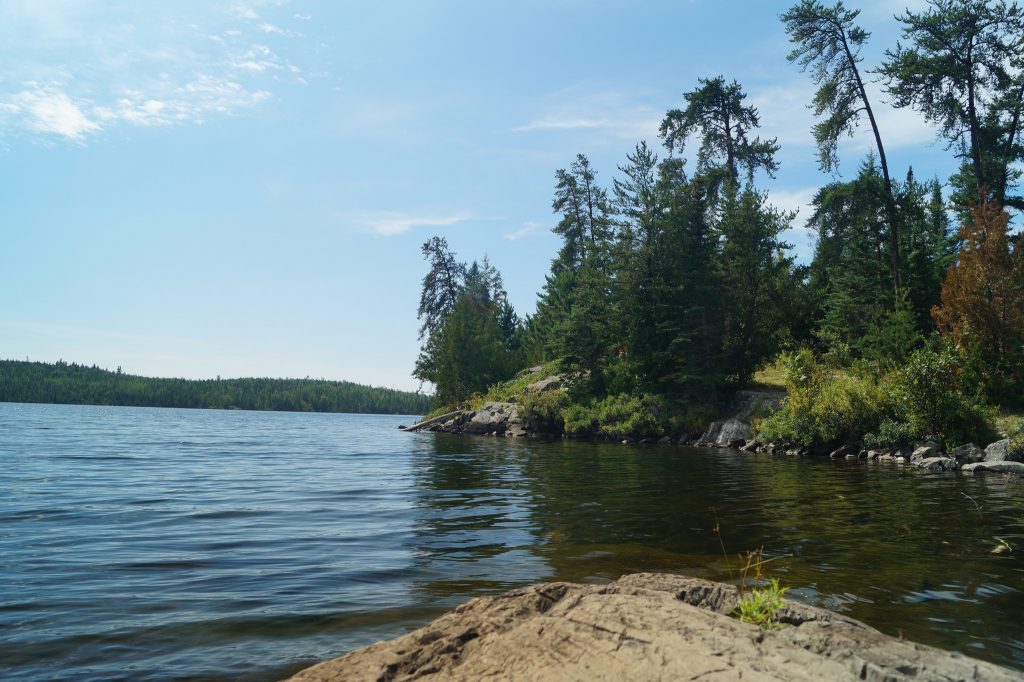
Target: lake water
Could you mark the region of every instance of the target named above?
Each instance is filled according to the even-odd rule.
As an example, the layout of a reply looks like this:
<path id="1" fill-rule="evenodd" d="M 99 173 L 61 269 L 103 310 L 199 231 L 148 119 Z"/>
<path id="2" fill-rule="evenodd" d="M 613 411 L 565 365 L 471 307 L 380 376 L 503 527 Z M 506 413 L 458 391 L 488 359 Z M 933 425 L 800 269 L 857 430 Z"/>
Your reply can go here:
<path id="1" fill-rule="evenodd" d="M 1001 475 L 922 474 L 896 465 L 837 462 L 685 448 L 527 442 L 398 432 L 409 417 L 0 404 L 0 679 L 275 680 L 321 659 L 416 628 L 467 598 L 546 580 L 602 581 L 635 571 L 665 571 L 728 580 L 739 563 L 737 554 L 763 546 L 770 573 L 792 588 L 791 597 L 849 614 L 882 630 L 1024 670 L 1024 481 Z M 999 537 L 1015 551 L 994 555 Z"/>

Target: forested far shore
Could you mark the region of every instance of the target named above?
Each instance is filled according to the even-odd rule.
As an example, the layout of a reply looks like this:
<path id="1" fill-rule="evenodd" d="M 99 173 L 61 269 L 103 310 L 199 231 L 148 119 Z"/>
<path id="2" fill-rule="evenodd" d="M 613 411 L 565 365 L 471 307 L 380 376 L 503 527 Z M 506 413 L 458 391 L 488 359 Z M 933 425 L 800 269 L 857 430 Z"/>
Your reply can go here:
<path id="1" fill-rule="evenodd" d="M 421 414 L 427 411 L 432 401 L 432 396 L 380 387 L 373 387 L 345 381 L 331 381 L 320 379 L 283 379 L 261 378 L 213 379 L 152 378 L 122 373 L 120 368 L 114 371 L 59 361 L 54 363 L 0 360 L 0 402 L 43 403 L 152 407 L 378 414 Z"/>

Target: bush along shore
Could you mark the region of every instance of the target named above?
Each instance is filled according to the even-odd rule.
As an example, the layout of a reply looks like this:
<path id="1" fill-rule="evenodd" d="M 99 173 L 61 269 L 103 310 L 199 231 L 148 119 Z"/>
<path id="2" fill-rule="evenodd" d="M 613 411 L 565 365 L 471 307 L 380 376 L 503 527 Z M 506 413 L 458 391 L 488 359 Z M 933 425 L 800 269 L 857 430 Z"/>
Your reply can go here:
<path id="1" fill-rule="evenodd" d="M 718 417 L 699 427 L 681 428 L 681 424 L 696 424 L 691 417 L 682 420 L 663 413 L 653 398 L 624 396 L 584 404 L 573 402 L 572 378 L 552 372 L 554 365 L 532 367 L 455 410 L 444 408 L 413 425 L 399 427 L 405 430 L 501 437 L 574 438 L 611 442 L 726 448 L 773 455 L 812 456 L 909 464 L 928 471 L 998 472 L 1024 474 L 1024 422 L 1017 422 L 1004 437 L 996 432 L 991 408 L 963 397 L 951 372 L 942 372 L 944 363 L 951 367 L 950 359 L 923 352 L 900 370 L 881 379 L 845 373 L 807 352 L 785 356 L 778 362 L 785 378 L 783 387 L 740 390 Z"/>

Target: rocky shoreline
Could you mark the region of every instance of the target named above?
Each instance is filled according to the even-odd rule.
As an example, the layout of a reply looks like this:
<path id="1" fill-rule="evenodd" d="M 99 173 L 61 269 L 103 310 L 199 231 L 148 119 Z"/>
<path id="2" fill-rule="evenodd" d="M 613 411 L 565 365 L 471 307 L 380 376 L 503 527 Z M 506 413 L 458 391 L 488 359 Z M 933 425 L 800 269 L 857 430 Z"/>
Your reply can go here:
<path id="1" fill-rule="evenodd" d="M 782 443 L 762 443 L 755 438 L 753 426 L 754 419 L 778 409 L 786 395 L 784 391 L 762 391 L 742 390 L 737 392 L 728 410 L 729 418 L 713 422 L 701 433 L 683 434 L 676 438 L 665 436 L 657 439 L 640 437 L 620 439 L 625 444 L 681 445 L 699 447 L 728 448 L 751 453 L 792 456 L 819 456 L 834 459 L 874 461 L 910 465 L 924 471 L 937 472 L 957 470 L 972 474 L 986 472 L 1024 474 L 1024 453 L 1012 453 L 1009 439 L 1000 440 L 983 447 L 970 443 L 947 451 L 938 439 L 923 442 L 907 447 L 864 447 L 858 444 L 816 448 Z M 486 402 L 480 408 L 454 411 L 401 429 L 408 431 L 426 430 L 434 432 L 513 438 L 531 437 L 548 438 L 559 435 L 531 429 L 521 415 L 522 405 L 516 402 Z M 535 394 L 559 389 L 561 377 L 549 377 L 527 387 Z"/>
<path id="2" fill-rule="evenodd" d="M 289 682 L 396 681 L 425 678 L 452 680 L 708 680 L 826 680 L 919 681 L 984 680 L 996 682 L 1024 679 L 1021 673 L 959 654 L 885 635 L 865 624 L 827 610 L 787 601 L 773 616 L 773 628 L 766 630 L 732 617 L 742 594 L 732 585 L 667 574 L 634 574 L 605 585 L 552 583 L 538 585 L 497 596 L 472 599 L 424 627 L 401 637 L 371 645 L 299 672 Z"/>

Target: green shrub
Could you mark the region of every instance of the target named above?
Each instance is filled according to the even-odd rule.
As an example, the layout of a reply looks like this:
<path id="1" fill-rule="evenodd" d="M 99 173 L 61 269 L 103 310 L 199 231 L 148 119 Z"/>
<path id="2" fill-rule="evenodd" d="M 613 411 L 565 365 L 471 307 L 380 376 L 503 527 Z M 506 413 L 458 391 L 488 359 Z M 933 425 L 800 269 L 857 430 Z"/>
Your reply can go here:
<path id="1" fill-rule="evenodd" d="M 811 352 L 804 350 L 786 357 L 786 384 L 788 396 L 781 409 L 772 415 L 756 422 L 759 438 L 765 441 L 807 445 L 830 444 L 858 439 L 865 433 L 877 429 L 882 421 L 892 410 L 889 400 L 879 383 L 870 377 L 859 377 L 844 373 L 818 362 Z"/>
<path id="2" fill-rule="evenodd" d="M 564 426 L 566 434 L 580 436 L 594 434 L 597 430 L 597 420 L 596 413 L 589 404 L 579 403 L 570 403 L 563 412 Z"/>
<path id="3" fill-rule="evenodd" d="M 565 408 L 563 412 L 566 432 L 573 435 L 601 435 L 614 438 L 657 436 L 661 431 L 659 418 L 660 412 L 654 399 L 650 395 L 630 396 L 626 394 L 617 394 L 586 404 L 572 404 Z"/>
<path id="4" fill-rule="evenodd" d="M 658 413 L 654 400 L 649 396 L 634 397 L 624 394 L 605 397 L 597 406 L 597 419 L 599 432 L 604 435 L 616 438 L 630 436 L 642 437 L 655 435 L 659 432 Z"/>
<path id="5" fill-rule="evenodd" d="M 1009 451 L 1011 455 L 1020 455 L 1024 454 L 1024 419 L 1016 423 L 1009 431 L 1008 436 L 1010 439 Z"/>
<path id="6" fill-rule="evenodd" d="M 889 446 L 900 447 L 912 444 L 915 438 L 914 432 L 908 423 L 885 418 L 880 424 L 877 431 L 866 433 L 863 438 L 864 445 L 870 446 Z"/>
<path id="7" fill-rule="evenodd" d="M 949 445 L 990 442 L 995 438 L 992 411 L 977 395 L 977 384 L 961 356 L 947 347 L 936 349 L 924 348 L 911 354 L 901 368 L 878 378 L 869 372 L 836 369 L 819 361 L 807 350 L 786 357 L 786 385 L 789 396 L 780 411 L 756 423 L 760 440 L 810 446 L 862 440 L 867 444 L 901 446 L 929 436 L 940 436 Z"/>
<path id="8" fill-rule="evenodd" d="M 964 368 L 966 359 L 948 346 L 942 346 L 937 349 L 926 348 L 913 352 L 892 378 L 892 391 L 899 404 L 899 410 L 916 438 L 922 438 L 933 435 L 942 437 L 949 446 L 969 442 L 984 443 L 993 441 L 996 436 L 993 426 L 994 412 L 978 395 L 978 388 L 973 378 Z"/>
<path id="9" fill-rule="evenodd" d="M 521 414 L 524 423 L 530 431 L 555 435 L 562 433 L 565 429 L 565 410 L 568 403 L 568 396 L 564 390 L 553 390 L 526 397 L 523 401 Z"/>

